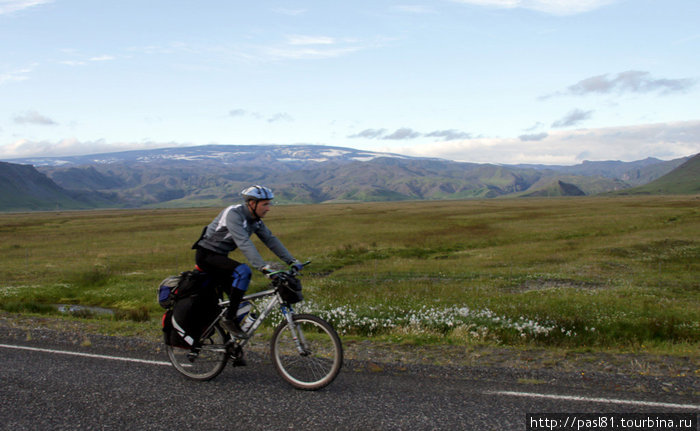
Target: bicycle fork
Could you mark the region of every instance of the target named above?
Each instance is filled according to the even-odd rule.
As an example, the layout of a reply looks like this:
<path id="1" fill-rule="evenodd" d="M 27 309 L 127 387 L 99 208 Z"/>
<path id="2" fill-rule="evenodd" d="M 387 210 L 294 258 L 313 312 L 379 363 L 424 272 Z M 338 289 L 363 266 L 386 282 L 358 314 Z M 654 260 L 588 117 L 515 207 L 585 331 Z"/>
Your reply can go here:
<path id="1" fill-rule="evenodd" d="M 290 307 L 282 306 L 281 310 L 287 321 L 287 325 L 291 333 L 293 340 L 298 351 L 301 356 L 307 356 L 311 354 L 311 351 L 307 348 L 308 344 L 304 336 L 303 332 L 296 324 L 293 319 L 293 312 Z"/>

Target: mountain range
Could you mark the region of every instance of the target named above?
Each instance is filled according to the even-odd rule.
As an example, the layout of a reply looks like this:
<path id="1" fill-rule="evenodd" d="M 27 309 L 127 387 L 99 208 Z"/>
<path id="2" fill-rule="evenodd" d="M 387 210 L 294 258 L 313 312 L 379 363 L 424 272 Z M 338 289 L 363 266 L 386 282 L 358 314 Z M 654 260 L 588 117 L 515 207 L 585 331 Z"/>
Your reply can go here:
<path id="1" fill-rule="evenodd" d="M 240 146 L 210 145 L 64 157 L 38 157 L 0 161 L 0 211 L 107 208 L 220 206 L 238 199 L 239 193 L 245 186 L 260 183 L 274 189 L 278 203 L 350 202 L 365 201 L 592 195 L 610 192 L 632 192 L 634 187 L 651 185 L 689 161 L 696 160 L 683 177 L 696 184 L 700 183 L 697 156 L 666 161 L 650 158 L 634 162 L 607 161 L 587 162 L 573 166 L 480 164 L 366 151 L 339 147 L 304 145 L 274 145 Z M 667 187 L 687 191 L 688 187 L 667 186 L 664 193 L 675 193 Z"/>

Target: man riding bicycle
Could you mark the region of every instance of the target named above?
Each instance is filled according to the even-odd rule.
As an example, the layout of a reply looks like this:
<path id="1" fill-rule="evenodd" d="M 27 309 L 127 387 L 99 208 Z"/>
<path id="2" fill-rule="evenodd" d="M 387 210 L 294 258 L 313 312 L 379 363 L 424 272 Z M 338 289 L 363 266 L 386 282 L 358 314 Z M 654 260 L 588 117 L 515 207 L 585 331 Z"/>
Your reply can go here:
<path id="1" fill-rule="evenodd" d="M 273 268 L 263 259 L 250 238 L 253 234 L 257 235 L 268 248 L 284 262 L 291 265 L 299 263 L 265 225 L 262 220 L 269 211 L 274 194 L 270 188 L 256 185 L 244 189 L 241 193 L 244 199 L 244 204 L 232 205 L 226 208 L 207 226 L 199 239 L 191 248 L 196 249 L 195 262 L 201 270 L 212 274 L 224 282 L 223 287 L 231 301 L 227 313 L 221 321 L 224 326 L 234 337 L 247 338 L 246 334 L 240 327 L 236 319 L 236 312 L 243 296 L 248 288 L 252 274 L 250 267 L 228 257 L 228 253 L 239 248 L 252 267 L 268 275 Z"/>

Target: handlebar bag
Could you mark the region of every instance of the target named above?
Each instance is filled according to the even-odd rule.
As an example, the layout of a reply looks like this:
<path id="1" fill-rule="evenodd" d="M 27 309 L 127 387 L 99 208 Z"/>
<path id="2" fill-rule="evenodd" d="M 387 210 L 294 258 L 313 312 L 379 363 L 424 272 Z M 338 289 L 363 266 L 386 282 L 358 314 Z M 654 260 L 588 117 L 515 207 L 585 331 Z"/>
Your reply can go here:
<path id="1" fill-rule="evenodd" d="M 302 290 L 302 286 L 301 281 L 294 277 L 284 277 L 279 282 L 279 291 L 280 295 L 284 301 L 290 304 L 298 303 L 303 300 Z"/>

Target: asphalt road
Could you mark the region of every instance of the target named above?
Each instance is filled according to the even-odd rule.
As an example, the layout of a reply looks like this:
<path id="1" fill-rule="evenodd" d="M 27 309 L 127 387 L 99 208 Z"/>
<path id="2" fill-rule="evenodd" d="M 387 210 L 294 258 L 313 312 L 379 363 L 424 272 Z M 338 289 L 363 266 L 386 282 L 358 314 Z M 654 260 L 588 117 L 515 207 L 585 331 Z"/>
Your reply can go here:
<path id="1" fill-rule="evenodd" d="M 373 372 L 350 363 L 329 387 L 317 392 L 296 391 L 278 377 L 270 361 L 261 356 L 251 355 L 248 367 L 229 368 L 211 382 L 197 382 L 186 379 L 168 365 L 166 355 L 122 346 L 107 347 L 64 345 L 34 340 L 23 342 L 0 338 L 0 429 L 9 430 L 189 430 L 259 430 L 309 429 L 318 430 L 526 430 L 526 414 L 545 412 L 576 413 L 602 413 L 661 412 L 700 413 L 700 402 L 696 397 L 574 388 L 570 386 L 519 383 L 491 376 L 487 379 L 468 370 L 460 374 L 407 370 L 400 372 Z M 93 356 L 76 356 L 70 352 L 76 352 Z"/>

